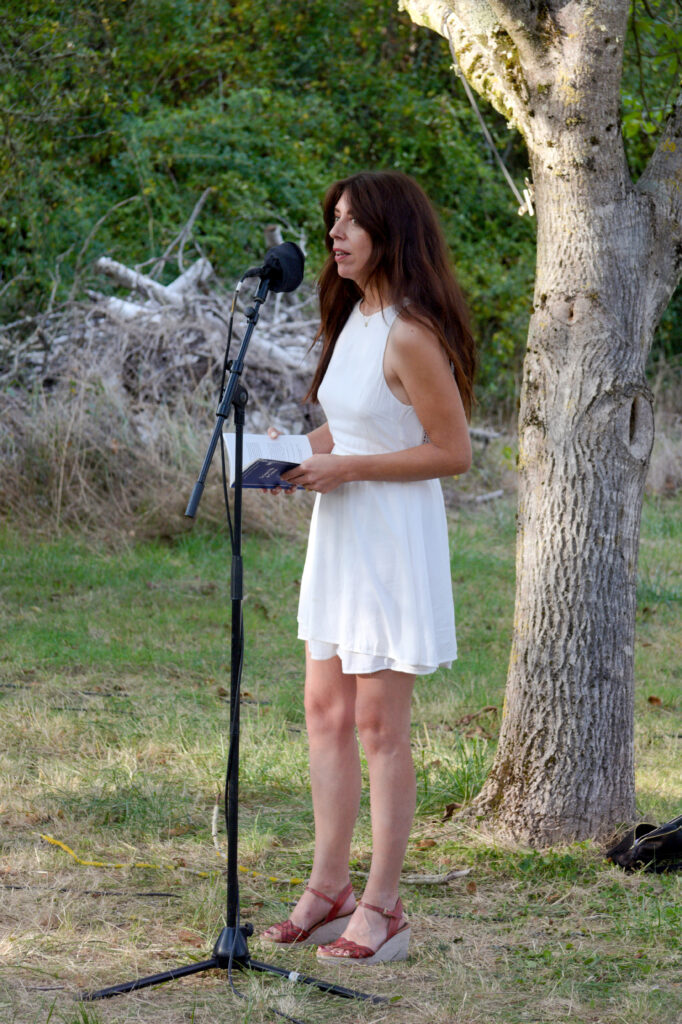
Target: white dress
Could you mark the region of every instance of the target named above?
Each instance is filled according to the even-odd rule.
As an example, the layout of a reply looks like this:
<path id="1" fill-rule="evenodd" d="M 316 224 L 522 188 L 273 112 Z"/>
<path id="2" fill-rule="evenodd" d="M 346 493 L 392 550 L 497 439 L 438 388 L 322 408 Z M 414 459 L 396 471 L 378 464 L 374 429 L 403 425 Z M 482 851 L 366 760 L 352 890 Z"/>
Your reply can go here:
<path id="1" fill-rule="evenodd" d="M 311 522 L 308 548 L 301 586 L 298 617 L 300 638 L 308 641 L 311 657 L 322 660 L 339 655 L 344 673 L 369 673 L 384 669 L 427 675 L 441 665 L 449 666 L 457 653 L 446 519 L 441 486 L 438 480 L 410 482 L 357 481 L 344 484 L 316 499 Z M 391 306 L 366 319 L 356 305 L 339 337 L 318 394 L 334 440 L 334 455 L 389 453 L 424 443 L 424 430 L 413 408 L 401 402 L 388 388 L 382 367 L 388 332 L 398 312 Z"/>

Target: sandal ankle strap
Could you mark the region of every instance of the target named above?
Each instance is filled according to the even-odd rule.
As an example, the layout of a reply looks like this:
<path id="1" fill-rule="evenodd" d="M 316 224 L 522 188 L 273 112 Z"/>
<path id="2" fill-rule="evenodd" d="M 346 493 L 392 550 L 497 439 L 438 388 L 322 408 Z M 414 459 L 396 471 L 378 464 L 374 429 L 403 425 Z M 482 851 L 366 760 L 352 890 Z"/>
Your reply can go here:
<path id="1" fill-rule="evenodd" d="M 363 899 L 359 900 L 359 905 L 365 907 L 383 915 L 383 916 L 399 920 L 403 915 L 403 906 L 400 898 L 399 897 L 392 911 L 391 910 L 370 904 Z"/>
<path id="2" fill-rule="evenodd" d="M 363 900 L 360 900 L 360 905 L 372 910 L 380 914 L 389 919 L 387 930 L 386 941 L 390 940 L 401 930 L 400 926 L 400 922 L 403 918 L 403 905 L 399 897 L 392 911 L 391 910 L 370 904 Z M 403 927 L 407 927 L 407 923 Z"/>
<path id="3" fill-rule="evenodd" d="M 304 888 L 313 894 L 329 903 L 331 908 L 326 918 L 321 923 L 326 923 L 334 919 L 338 914 L 338 912 L 348 897 L 353 891 L 352 883 L 349 881 L 348 883 L 335 899 L 332 898 L 308 885 Z"/>

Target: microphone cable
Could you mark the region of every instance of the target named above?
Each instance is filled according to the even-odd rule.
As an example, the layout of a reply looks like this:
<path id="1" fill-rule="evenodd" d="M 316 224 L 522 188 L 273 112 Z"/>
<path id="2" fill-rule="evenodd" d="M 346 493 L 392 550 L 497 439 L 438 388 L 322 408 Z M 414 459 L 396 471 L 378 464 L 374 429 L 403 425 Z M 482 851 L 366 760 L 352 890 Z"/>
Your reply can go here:
<path id="1" fill-rule="evenodd" d="M 226 347 L 223 362 L 218 402 L 219 406 L 224 396 L 227 375 L 230 368 L 230 349 L 232 340 L 233 324 L 237 301 L 244 281 L 247 276 L 248 270 L 238 281 L 235 287 L 231 304 L 228 325 Z M 228 492 L 225 446 L 222 430 L 220 436 L 221 466 L 221 473 L 225 513 L 232 551 L 234 549 L 234 534 Z"/>

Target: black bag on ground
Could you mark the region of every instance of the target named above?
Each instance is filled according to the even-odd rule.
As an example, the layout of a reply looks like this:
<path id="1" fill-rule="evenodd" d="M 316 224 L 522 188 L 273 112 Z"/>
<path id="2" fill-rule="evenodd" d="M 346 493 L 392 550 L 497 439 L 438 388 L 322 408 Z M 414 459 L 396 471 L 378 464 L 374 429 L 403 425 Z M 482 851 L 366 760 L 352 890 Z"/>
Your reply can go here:
<path id="1" fill-rule="evenodd" d="M 658 827 L 648 823 L 640 823 L 633 829 L 616 845 L 606 852 L 606 858 L 628 871 L 632 871 L 642 868 L 648 871 L 657 873 L 682 870 L 682 815 Z"/>

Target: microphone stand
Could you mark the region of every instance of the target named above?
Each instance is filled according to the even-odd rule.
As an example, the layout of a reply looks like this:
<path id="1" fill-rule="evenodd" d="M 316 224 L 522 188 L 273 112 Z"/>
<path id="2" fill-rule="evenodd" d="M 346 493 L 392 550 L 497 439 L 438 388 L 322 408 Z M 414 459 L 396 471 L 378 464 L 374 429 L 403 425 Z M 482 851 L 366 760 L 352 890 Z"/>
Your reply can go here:
<path id="1" fill-rule="evenodd" d="M 211 958 L 99 990 L 81 992 L 78 997 L 82 1001 L 93 1001 L 131 992 L 209 970 L 222 969 L 231 973 L 232 968 L 269 973 L 340 997 L 357 999 L 377 1004 L 388 1002 L 386 998 L 356 991 L 291 970 L 253 960 L 249 955 L 247 939 L 253 932 L 253 924 L 239 924 L 238 841 L 238 794 L 240 689 L 244 642 L 243 622 L 242 501 L 243 432 L 248 394 L 240 379 L 248 346 L 259 317 L 260 309 L 271 287 L 267 275 L 261 280 L 251 307 L 245 312 L 248 326 L 237 357 L 232 363 L 226 388 L 216 414 L 217 420 L 199 477 L 193 489 L 185 514 L 189 518 L 194 518 L 202 495 L 214 452 L 230 412 L 230 406 L 234 408 L 235 436 L 235 463 L 233 549 L 231 567 L 231 652 L 230 741 L 226 773 L 225 802 L 227 829 L 227 862 L 226 925 L 216 939 Z"/>

